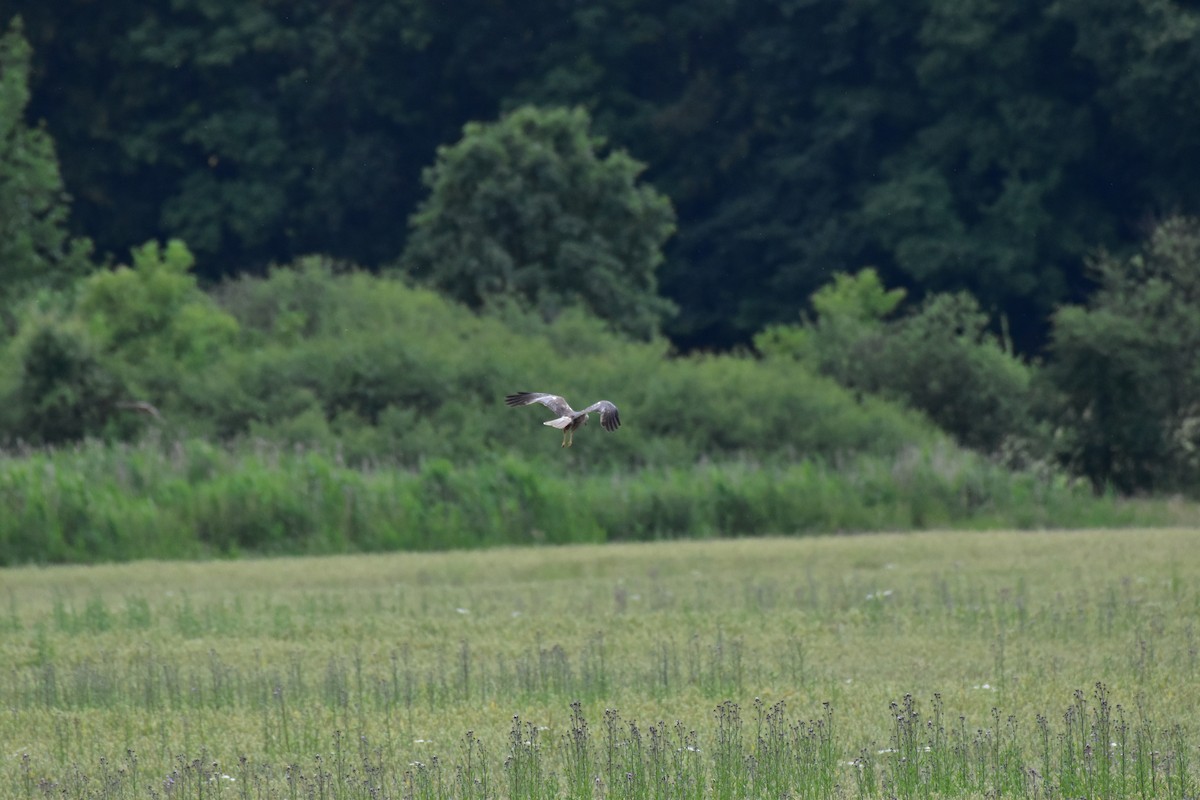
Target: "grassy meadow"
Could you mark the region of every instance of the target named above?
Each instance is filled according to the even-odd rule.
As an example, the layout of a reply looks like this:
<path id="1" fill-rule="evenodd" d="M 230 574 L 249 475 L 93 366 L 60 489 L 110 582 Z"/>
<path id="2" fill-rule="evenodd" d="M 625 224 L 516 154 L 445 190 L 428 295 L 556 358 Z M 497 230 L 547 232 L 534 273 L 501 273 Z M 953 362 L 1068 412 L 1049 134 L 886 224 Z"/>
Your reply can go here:
<path id="1" fill-rule="evenodd" d="M 499 549 L 482 551 L 0 569 L 0 797 L 455 798 L 1018 797 L 1195 797 L 1200 763 L 1200 538 L 1193 529 L 1066 532 L 954 532 Z"/>

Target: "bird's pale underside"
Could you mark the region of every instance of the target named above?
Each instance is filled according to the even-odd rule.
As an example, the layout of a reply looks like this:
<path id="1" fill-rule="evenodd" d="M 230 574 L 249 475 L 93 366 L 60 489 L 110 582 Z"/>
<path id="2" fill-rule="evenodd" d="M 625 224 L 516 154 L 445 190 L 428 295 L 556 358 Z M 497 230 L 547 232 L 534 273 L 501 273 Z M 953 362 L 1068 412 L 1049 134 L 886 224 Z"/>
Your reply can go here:
<path id="1" fill-rule="evenodd" d="M 589 414 L 593 412 L 599 413 L 601 427 L 607 431 L 614 431 L 621 425 L 617 407 L 609 401 L 601 400 L 579 411 L 573 410 L 563 397 L 554 394 L 535 392 L 522 392 L 505 396 L 507 406 L 516 407 L 537 403 L 546 407 L 557 417 L 542 424 L 564 431 L 562 447 L 570 447 L 573 442 L 573 433 L 587 423 Z"/>

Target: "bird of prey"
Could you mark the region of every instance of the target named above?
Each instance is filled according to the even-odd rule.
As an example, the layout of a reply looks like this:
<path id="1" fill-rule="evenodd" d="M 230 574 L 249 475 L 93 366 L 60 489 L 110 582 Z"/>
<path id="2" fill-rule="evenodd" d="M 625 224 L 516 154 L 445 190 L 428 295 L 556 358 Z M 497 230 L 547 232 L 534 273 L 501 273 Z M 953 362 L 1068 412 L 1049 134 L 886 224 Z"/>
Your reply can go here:
<path id="1" fill-rule="evenodd" d="M 568 447 L 572 445 L 574 431 L 585 425 L 591 412 L 599 412 L 601 427 L 607 431 L 614 431 L 621 425 L 618 410 L 614 404 L 606 400 L 599 401 L 580 411 L 573 410 L 563 397 L 552 394 L 536 392 L 522 392 L 505 396 L 507 406 L 516 407 L 537 403 L 545 406 L 557 417 L 542 424 L 563 430 L 563 441 L 561 447 Z"/>
<path id="2" fill-rule="evenodd" d="M 155 406 L 146 401 L 118 401 L 116 404 L 117 408 L 132 411 L 158 420 L 162 419 L 161 415 Z"/>

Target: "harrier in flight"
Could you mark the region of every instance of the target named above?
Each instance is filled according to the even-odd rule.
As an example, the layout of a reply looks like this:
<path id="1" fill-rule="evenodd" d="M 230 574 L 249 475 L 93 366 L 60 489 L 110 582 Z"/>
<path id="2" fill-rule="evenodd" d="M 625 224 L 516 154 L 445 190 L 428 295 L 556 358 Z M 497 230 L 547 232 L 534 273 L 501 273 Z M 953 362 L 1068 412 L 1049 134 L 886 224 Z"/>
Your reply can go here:
<path id="1" fill-rule="evenodd" d="M 571 447 L 573 440 L 573 432 L 587 423 L 590 412 L 599 412 L 601 427 L 607 431 L 614 431 L 621 425 L 617 406 L 606 400 L 601 400 L 580 411 L 575 411 L 561 396 L 537 392 L 523 392 L 506 395 L 505 401 L 508 406 L 515 407 L 536 403 L 546 406 L 557 417 L 542 424 L 563 430 L 562 447 Z"/>

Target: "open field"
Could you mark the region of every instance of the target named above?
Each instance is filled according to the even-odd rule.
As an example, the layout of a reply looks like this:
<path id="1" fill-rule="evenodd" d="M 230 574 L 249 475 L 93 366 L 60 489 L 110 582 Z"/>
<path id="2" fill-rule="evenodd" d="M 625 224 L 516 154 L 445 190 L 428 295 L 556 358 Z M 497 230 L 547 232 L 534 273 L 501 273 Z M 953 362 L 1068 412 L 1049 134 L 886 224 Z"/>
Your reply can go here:
<path id="1" fill-rule="evenodd" d="M 1195 796 L 1200 755 L 1200 534 L 1190 529 L 1040 533 L 923 533 L 799 539 L 736 540 L 219 562 L 0 569 L 0 797 L 656 797 Z"/>

